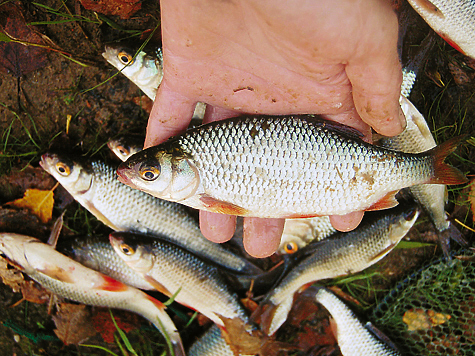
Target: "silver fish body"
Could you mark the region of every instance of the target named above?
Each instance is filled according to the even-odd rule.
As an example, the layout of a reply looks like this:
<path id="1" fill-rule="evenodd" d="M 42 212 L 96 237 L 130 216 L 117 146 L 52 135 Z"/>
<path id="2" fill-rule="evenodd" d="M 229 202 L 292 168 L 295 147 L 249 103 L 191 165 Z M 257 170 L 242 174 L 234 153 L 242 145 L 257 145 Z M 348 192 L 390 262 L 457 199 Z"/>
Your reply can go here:
<path id="1" fill-rule="evenodd" d="M 436 32 L 455 48 L 461 52 L 475 59 L 475 1 L 471 0 L 453 0 L 449 1 L 445 0 L 407 0 L 411 5 Z"/>
<path id="2" fill-rule="evenodd" d="M 112 278 L 92 270 L 61 254 L 48 245 L 43 243 L 36 239 L 28 236 L 8 233 L 0 233 L 0 252 L 10 261 L 42 286 L 60 296 L 83 304 L 128 310 L 140 314 L 151 322 L 165 335 L 170 338 L 175 355 L 185 355 L 179 334 L 173 322 L 165 311 L 165 306 L 160 302 L 135 288 L 126 285 Z"/>
<path id="3" fill-rule="evenodd" d="M 343 356 L 396 356 L 401 355 L 400 353 L 378 338 L 370 331 L 366 328 L 350 309 L 337 297 L 333 293 L 321 287 L 316 294 L 316 301 L 324 306 L 332 316 L 336 324 L 338 345 Z"/>
<path id="4" fill-rule="evenodd" d="M 102 222 L 114 230 L 119 231 L 135 231 L 143 233 L 158 234 L 186 248 L 203 257 L 222 265 L 228 269 L 244 273 L 260 273 L 259 269 L 248 261 L 228 251 L 221 246 L 208 240 L 202 235 L 198 224 L 186 211 L 183 206 L 156 198 L 122 184 L 117 180 L 114 167 L 99 161 L 94 161 L 82 163 L 69 157 L 51 153 L 43 154 L 40 164 L 46 171 L 53 175 L 74 198 Z"/>
<path id="5" fill-rule="evenodd" d="M 209 264 L 178 246 L 142 235 L 121 232 L 110 234 L 110 240 L 112 245 L 117 253 L 130 267 L 143 276 L 145 280 L 155 286 L 157 290 L 169 296 L 176 294 L 175 301 L 191 308 L 203 314 L 219 325 L 225 327 L 222 318 L 242 320 L 246 325 L 248 321 L 246 313 L 239 301 L 237 296 L 229 287 L 226 281 L 215 266 Z"/>
<path id="6" fill-rule="evenodd" d="M 141 89 L 151 100 L 155 99 L 156 93 L 163 77 L 163 60 L 160 48 L 158 51 L 156 57 L 147 54 L 143 51 L 138 52 L 134 59 L 135 52 L 126 48 L 114 46 L 105 46 L 105 50 L 102 55 L 105 59 Z"/>
<path id="7" fill-rule="evenodd" d="M 429 152 L 414 155 L 389 150 L 368 144 L 359 139 L 354 129 L 309 115 L 276 117 L 242 117 L 215 122 L 193 129 L 162 144 L 139 152 L 120 165 L 118 170 L 119 178 L 122 182 L 160 198 L 181 203 L 199 209 L 225 214 L 271 218 L 298 218 L 331 215 L 342 215 L 353 211 L 382 209 L 397 205 L 394 194 L 404 187 L 426 183 L 462 183 L 467 181 L 462 173 L 442 162 L 446 154 L 453 151 L 460 138 L 449 141 Z"/>
<path id="8" fill-rule="evenodd" d="M 114 250 L 110 243 L 108 236 L 81 236 L 67 241 L 62 240 L 57 247 L 58 251 L 70 257 L 76 261 L 87 267 L 111 277 L 121 282 L 133 287 L 144 290 L 155 290 L 154 286 L 144 280 L 143 277 L 125 263 Z"/>
<path id="9" fill-rule="evenodd" d="M 356 230 L 346 233 L 342 233 L 326 239 L 308 247 L 308 256 L 301 260 L 268 295 L 265 301 L 259 307 L 264 330 L 271 336 L 285 321 L 292 305 L 294 294 L 301 288 L 313 282 L 324 279 L 337 277 L 362 271 L 379 261 L 391 251 L 407 233 L 415 222 L 419 214 L 417 207 L 412 206 L 403 209 L 398 207 L 395 211 L 389 210 L 380 218 L 370 221 L 364 220 Z"/>
<path id="10" fill-rule="evenodd" d="M 286 219 L 280 244 L 277 253 L 282 254 L 287 254 L 294 253 L 304 247 L 309 243 L 313 241 L 320 241 L 328 237 L 337 232 L 333 227 L 328 216 L 321 216 L 323 217 L 318 217 L 302 219 Z"/>

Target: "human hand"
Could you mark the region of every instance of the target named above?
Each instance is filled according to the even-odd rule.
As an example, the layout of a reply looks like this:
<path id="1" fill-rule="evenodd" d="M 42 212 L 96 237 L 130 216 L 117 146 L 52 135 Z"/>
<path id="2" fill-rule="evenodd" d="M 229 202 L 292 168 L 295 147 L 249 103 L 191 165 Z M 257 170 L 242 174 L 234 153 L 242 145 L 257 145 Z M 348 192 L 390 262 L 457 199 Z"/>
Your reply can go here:
<path id="1" fill-rule="evenodd" d="M 189 123 L 196 102 L 201 101 L 208 104 L 204 121 L 208 122 L 233 117 L 239 113 L 280 114 L 316 113 L 361 130 L 367 141 L 371 140 L 371 127 L 381 134 L 391 136 L 400 133 L 404 126 L 404 118 L 399 109 L 398 101 L 402 76 L 397 49 L 398 28 L 397 17 L 386 0 L 368 0 L 357 2 L 350 0 L 315 0 L 310 2 L 301 0 L 240 0 L 219 2 L 210 0 L 161 0 L 164 76 L 158 91 L 148 123 L 145 147 L 156 145 L 185 130 Z M 284 223 L 282 219 L 244 218 L 244 247 L 254 257 L 264 257 L 273 253 L 278 247 Z M 232 237 L 236 221 L 235 217 L 200 211 L 200 224 L 203 234 L 212 241 L 223 242 Z M 343 216 L 332 216 L 331 220 L 334 227 L 343 231 L 354 229 L 363 217 L 363 212 L 356 212 Z"/>

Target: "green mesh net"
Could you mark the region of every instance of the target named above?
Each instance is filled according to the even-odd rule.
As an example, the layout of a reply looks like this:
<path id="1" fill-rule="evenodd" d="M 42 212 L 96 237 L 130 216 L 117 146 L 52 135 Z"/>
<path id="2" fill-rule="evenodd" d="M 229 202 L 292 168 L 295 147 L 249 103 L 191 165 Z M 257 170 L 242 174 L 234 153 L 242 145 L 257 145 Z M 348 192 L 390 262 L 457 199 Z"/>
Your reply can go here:
<path id="1" fill-rule="evenodd" d="M 400 351 L 405 355 L 471 355 L 475 355 L 475 253 L 469 250 L 456 253 L 451 261 L 438 260 L 423 268 L 398 284 L 376 307 L 373 311 L 371 321 L 396 343 Z"/>

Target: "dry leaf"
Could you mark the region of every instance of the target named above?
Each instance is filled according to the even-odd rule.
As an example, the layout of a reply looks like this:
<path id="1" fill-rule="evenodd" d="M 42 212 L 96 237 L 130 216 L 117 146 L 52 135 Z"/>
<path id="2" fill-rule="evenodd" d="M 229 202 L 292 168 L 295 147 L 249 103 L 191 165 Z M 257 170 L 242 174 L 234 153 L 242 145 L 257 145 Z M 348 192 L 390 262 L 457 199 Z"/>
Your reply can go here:
<path id="1" fill-rule="evenodd" d="M 439 313 L 432 310 L 426 310 L 419 308 L 415 309 L 411 309 L 405 312 L 402 319 L 404 323 L 408 325 L 408 331 L 423 330 L 427 330 L 438 325 L 443 324 L 451 319 L 451 315 Z"/>
<path id="2" fill-rule="evenodd" d="M 62 340 L 65 345 L 76 344 L 80 344 L 88 338 L 93 336 L 97 333 L 91 323 L 91 315 L 85 305 L 78 305 L 66 303 L 61 303 L 58 307 L 58 312 L 53 318 L 56 328 L 54 331 L 58 338 Z"/>
<path id="3" fill-rule="evenodd" d="M 26 208 L 28 209 L 41 220 L 42 223 L 46 223 L 50 221 L 52 217 L 52 211 L 54 203 L 53 192 L 52 190 L 26 189 L 24 197 L 8 203 L 9 205 L 21 208 Z"/>
<path id="4" fill-rule="evenodd" d="M 0 276 L 4 284 L 10 286 L 14 292 L 19 292 L 25 283 L 25 281 L 21 272 L 15 268 L 11 268 L 6 260 L 2 258 L 0 261 Z"/>
<path id="5" fill-rule="evenodd" d="M 101 309 L 92 317 L 92 322 L 95 330 L 99 332 L 105 342 L 110 343 L 114 343 L 114 334 L 117 330 L 111 318 L 110 311 L 105 309 Z M 139 317 L 135 314 L 131 313 L 122 313 L 114 311 L 114 319 L 116 322 L 118 327 L 126 333 L 133 330 L 137 328 L 140 323 Z"/>
<path id="6" fill-rule="evenodd" d="M 90 10 L 107 15 L 116 15 L 123 19 L 128 19 L 136 12 L 141 9 L 141 0 L 79 0 L 86 10 Z"/>

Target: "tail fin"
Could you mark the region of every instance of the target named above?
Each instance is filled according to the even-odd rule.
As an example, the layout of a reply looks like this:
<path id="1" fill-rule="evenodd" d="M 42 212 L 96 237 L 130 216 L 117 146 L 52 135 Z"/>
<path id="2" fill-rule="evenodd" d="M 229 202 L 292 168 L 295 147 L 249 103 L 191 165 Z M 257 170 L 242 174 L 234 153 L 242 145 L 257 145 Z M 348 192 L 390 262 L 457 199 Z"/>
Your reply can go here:
<path id="1" fill-rule="evenodd" d="M 434 148 L 428 152 L 433 157 L 434 173 L 434 177 L 427 183 L 432 184 L 462 184 L 468 182 L 468 180 L 462 172 L 456 168 L 444 163 L 445 158 L 455 150 L 459 144 L 463 142 L 466 139 L 467 135 L 462 135 L 453 138 Z"/>

